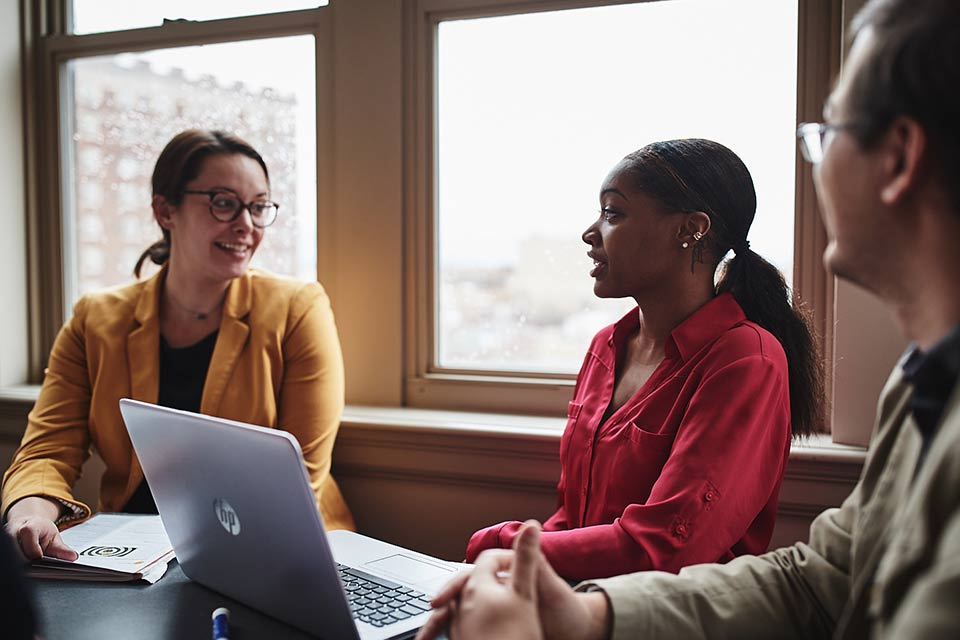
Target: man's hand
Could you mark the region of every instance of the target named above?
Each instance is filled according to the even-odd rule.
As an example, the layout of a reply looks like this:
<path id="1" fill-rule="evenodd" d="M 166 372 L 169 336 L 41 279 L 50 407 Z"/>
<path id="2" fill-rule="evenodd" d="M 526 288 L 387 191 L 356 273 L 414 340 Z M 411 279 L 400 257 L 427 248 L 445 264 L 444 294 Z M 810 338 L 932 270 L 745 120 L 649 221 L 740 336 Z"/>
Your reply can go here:
<path id="1" fill-rule="evenodd" d="M 18 501 L 8 509 L 5 530 L 13 539 L 19 552 L 28 562 L 45 555 L 71 561 L 75 560 L 79 557 L 75 551 L 64 543 L 54 520 L 59 517 L 60 509 L 59 505 L 43 497 L 31 496 Z"/>
<path id="2" fill-rule="evenodd" d="M 554 572 L 539 549 L 540 524 L 534 521 L 527 521 L 515 539 L 513 551 L 489 550 L 481 554 L 473 573 L 456 576 L 433 600 L 434 613 L 417 636 L 418 640 L 431 640 L 447 629 L 454 640 L 479 640 L 485 638 L 567 640 L 603 640 L 609 636 L 609 605 L 602 592 L 577 594 Z"/>

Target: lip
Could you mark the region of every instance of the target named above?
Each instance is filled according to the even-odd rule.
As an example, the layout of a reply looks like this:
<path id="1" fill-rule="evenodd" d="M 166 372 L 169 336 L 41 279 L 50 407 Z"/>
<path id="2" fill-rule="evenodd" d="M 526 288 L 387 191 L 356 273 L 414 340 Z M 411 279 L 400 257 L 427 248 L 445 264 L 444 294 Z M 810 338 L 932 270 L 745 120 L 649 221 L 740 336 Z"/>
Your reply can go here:
<path id="1" fill-rule="evenodd" d="M 590 272 L 589 276 L 596 278 L 607 268 L 607 262 L 596 253 L 592 251 L 587 252 L 587 256 L 593 260 L 594 265 Z"/>
<path id="2" fill-rule="evenodd" d="M 222 251 L 239 256 L 244 256 L 250 253 L 252 249 L 252 245 L 245 243 L 226 242 L 220 241 L 215 241 L 214 243 L 216 247 Z"/>

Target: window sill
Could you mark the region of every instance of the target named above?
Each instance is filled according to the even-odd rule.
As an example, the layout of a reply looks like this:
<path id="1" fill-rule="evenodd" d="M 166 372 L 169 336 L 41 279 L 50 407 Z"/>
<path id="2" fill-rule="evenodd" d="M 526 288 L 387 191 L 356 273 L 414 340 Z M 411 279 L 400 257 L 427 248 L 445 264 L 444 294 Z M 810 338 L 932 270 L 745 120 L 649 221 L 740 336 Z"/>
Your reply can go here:
<path id="1" fill-rule="evenodd" d="M 343 414 L 342 425 L 353 437 L 362 438 L 364 433 L 392 434 L 396 438 L 412 434 L 470 437 L 487 436 L 507 440 L 522 440 L 546 443 L 558 442 L 566 422 L 564 418 L 398 407 L 385 407 L 348 405 Z M 791 451 L 791 459 L 813 462 L 832 462 L 842 464 L 863 464 L 866 448 L 833 443 L 829 434 L 817 434 L 807 439 L 793 443 Z M 0 434 L 22 436 L 23 424 L 13 424 L 3 418 L 24 416 L 30 410 L 39 393 L 40 385 L 18 385 L 0 388 Z"/>
<path id="2" fill-rule="evenodd" d="M 397 407 L 381 407 L 348 405 L 343 413 L 342 424 L 347 430 L 392 432 L 396 434 L 414 432 L 423 434 L 434 433 L 472 435 L 486 435 L 504 438 L 551 441 L 559 441 L 567 419 L 551 417 Z M 867 450 L 862 447 L 833 443 L 829 434 L 824 433 L 812 436 L 802 441 L 794 442 L 791 449 L 791 459 L 819 462 L 862 464 Z"/>
<path id="3" fill-rule="evenodd" d="M 396 407 L 349 406 L 345 409 L 334 452 L 333 471 L 353 502 L 362 507 L 386 487 L 405 488 L 415 494 L 434 495 L 439 504 L 458 504 L 456 496 L 488 500 L 495 504 L 512 499 L 531 505 L 553 505 L 559 473 L 559 442 L 566 420 L 557 418 Z M 827 433 L 793 444 L 780 496 L 779 513 L 785 522 L 800 523 L 783 538 L 801 537 L 810 520 L 827 507 L 841 504 L 858 480 L 866 452 L 863 448 L 834 444 Z M 0 440 L 9 448 L 15 447 L 22 436 L 27 414 L 35 401 L 40 387 L 27 385 L 0 389 Z"/>
<path id="4" fill-rule="evenodd" d="M 335 465 L 339 473 L 389 475 L 458 483 L 524 487 L 552 493 L 559 473 L 558 444 L 566 421 L 562 418 L 396 407 L 351 406 L 345 408 L 335 451 Z M 820 434 L 792 445 L 787 476 L 797 479 L 848 485 L 857 480 L 866 454 L 866 449 L 833 443 L 829 434 Z M 0 389 L 0 437 L 18 441 L 22 435 L 26 416 L 39 394 L 39 385 L 20 385 Z"/>

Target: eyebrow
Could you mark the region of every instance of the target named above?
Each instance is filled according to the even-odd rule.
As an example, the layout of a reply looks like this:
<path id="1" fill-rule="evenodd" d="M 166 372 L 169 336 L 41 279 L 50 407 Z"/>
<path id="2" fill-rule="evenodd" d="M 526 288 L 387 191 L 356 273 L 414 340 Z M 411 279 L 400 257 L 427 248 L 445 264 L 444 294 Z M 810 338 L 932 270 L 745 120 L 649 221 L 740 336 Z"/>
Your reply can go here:
<path id="1" fill-rule="evenodd" d="M 624 193 L 619 190 L 615 188 L 606 188 L 601 191 L 600 196 L 601 197 L 608 193 L 612 193 L 618 195 L 625 200 L 629 201 L 629 199 Z"/>
<path id="2" fill-rule="evenodd" d="M 216 185 L 205 190 L 209 191 L 227 191 L 234 194 L 239 196 L 239 193 L 237 191 L 230 187 L 220 185 Z M 269 195 L 268 192 L 262 192 L 255 195 L 255 197 L 264 197 Z"/>

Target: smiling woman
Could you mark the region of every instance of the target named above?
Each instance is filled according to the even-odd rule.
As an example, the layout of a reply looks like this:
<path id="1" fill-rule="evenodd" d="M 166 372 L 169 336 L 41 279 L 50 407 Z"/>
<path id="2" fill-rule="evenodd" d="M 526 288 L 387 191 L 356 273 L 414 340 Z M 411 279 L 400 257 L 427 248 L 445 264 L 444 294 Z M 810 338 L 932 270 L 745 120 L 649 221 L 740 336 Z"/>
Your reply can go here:
<path id="1" fill-rule="evenodd" d="M 97 510 L 157 513 L 119 412 L 118 400 L 126 397 L 288 431 L 298 439 L 327 528 L 353 528 L 353 519 L 330 472 L 331 453 L 343 406 L 343 368 L 340 347 L 328 299 L 318 282 L 302 282 L 249 269 L 249 263 L 279 208 L 270 198 L 270 182 L 266 165 L 257 150 L 239 138 L 219 131 L 189 130 L 176 135 L 163 150 L 154 168 L 152 210 L 164 237 L 146 250 L 135 267 L 137 276 L 146 258 L 162 266 L 158 273 L 132 285 L 83 296 L 56 340 L 39 398 L 29 417 L 28 427 L 3 484 L 3 512 L 26 557 L 44 554 L 72 559 L 74 553 L 59 540 L 57 523 L 88 518 L 92 509 L 74 499 L 71 492 L 92 444 L 106 463 Z"/>
<path id="2" fill-rule="evenodd" d="M 725 146 L 701 138 L 654 143 L 624 158 L 608 175 L 600 190 L 600 215 L 581 236 L 593 261 L 594 294 L 602 298 L 632 298 L 638 306 L 594 337 L 579 374 L 560 446 L 561 469 L 557 511 L 545 522 L 541 546 L 552 566 L 566 579 L 588 579 L 650 569 L 674 571 L 691 564 L 722 561 L 765 550 L 773 533 L 779 491 L 792 435 L 810 434 L 822 418 L 819 357 L 804 315 L 791 306 L 785 281 L 775 267 L 751 250 L 747 237 L 757 206 L 752 180 L 743 162 Z M 467 559 L 472 562 L 484 548 L 510 547 L 522 523 L 509 521 L 476 532 L 468 544 Z M 718 266 L 731 249 L 735 256 L 724 264 L 719 281 L 714 281 Z"/>

